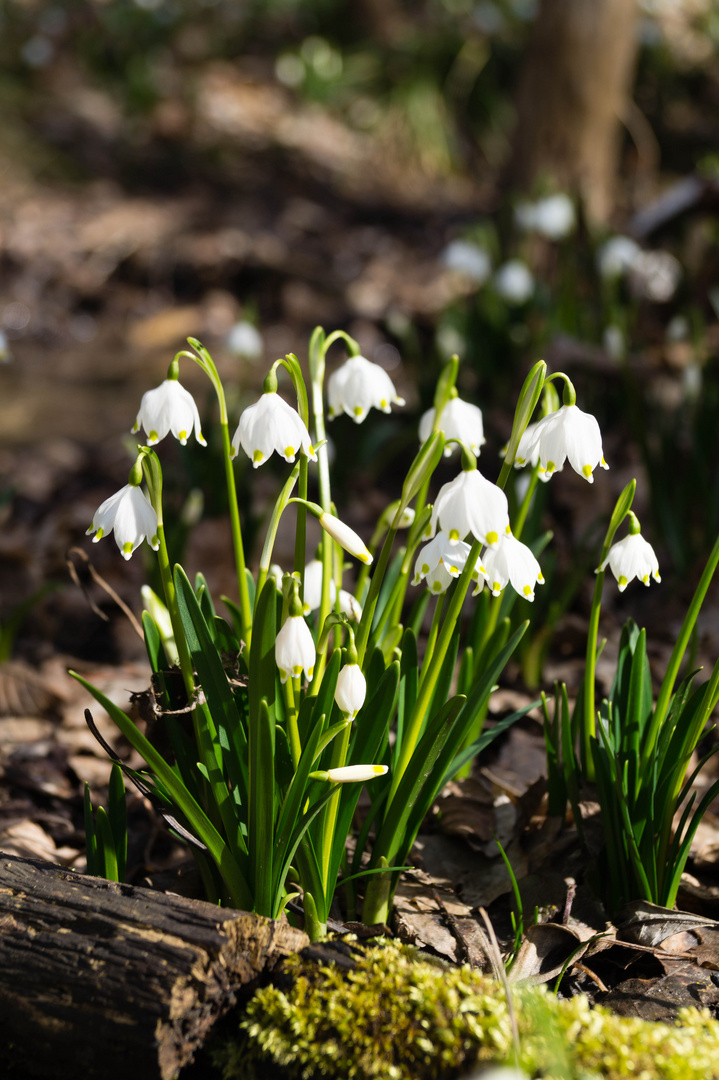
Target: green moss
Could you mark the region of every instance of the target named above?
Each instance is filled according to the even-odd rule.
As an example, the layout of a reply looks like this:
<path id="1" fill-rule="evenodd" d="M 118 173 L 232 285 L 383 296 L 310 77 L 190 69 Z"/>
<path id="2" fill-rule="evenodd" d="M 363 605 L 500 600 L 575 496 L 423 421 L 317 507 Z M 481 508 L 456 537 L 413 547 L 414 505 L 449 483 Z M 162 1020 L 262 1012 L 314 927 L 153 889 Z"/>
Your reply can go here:
<path id="1" fill-rule="evenodd" d="M 283 1067 L 287 1080 L 314 1080 L 325 1077 L 352 1080 L 454 1080 L 481 1063 L 514 1064 L 512 1025 L 504 991 L 495 981 L 469 968 L 440 967 L 417 957 L 415 950 L 391 941 L 372 944 L 356 968 L 348 973 L 334 964 L 316 965 L 293 956 L 285 967 L 292 987 L 285 992 L 271 986 L 257 991 L 241 1021 L 239 1037 L 215 1053 L 225 1080 L 249 1080 L 268 1076 L 270 1068 Z M 604 1008 L 591 1007 L 586 996 L 560 1001 L 542 988 L 520 988 L 513 991 L 520 1046 L 519 1063 L 529 1076 L 555 1080 L 719 1080 L 719 1025 L 706 1011 L 682 1010 L 675 1026 L 619 1017 Z"/>

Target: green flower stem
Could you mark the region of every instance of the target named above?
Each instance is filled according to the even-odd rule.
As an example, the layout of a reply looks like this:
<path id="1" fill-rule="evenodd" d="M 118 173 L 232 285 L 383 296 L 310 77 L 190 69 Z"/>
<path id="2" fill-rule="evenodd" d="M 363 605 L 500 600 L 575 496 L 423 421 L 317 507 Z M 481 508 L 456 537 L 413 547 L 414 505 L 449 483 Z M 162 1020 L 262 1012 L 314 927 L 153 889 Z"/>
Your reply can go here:
<path id="1" fill-rule="evenodd" d="M 364 605 L 361 619 L 356 635 L 356 644 L 359 663 L 362 665 L 373 621 L 374 614 L 383 580 L 389 563 L 391 552 L 398 529 L 394 527 L 389 527 L 381 552 L 371 579 L 369 591 Z"/>
<path id="2" fill-rule="evenodd" d="M 474 539 L 463 571 L 456 583 L 443 624 L 437 638 L 436 646 L 431 656 L 429 667 L 420 684 L 414 709 L 403 734 L 402 743 L 394 770 L 387 803 L 387 810 L 391 804 L 401 780 L 418 742 L 426 713 L 431 701 L 467 592 L 472 581 L 472 571 L 477 561 L 482 545 Z"/>
<path id="3" fill-rule="evenodd" d="M 294 771 L 298 768 L 301 756 L 301 744 L 298 725 L 298 703 L 301 693 L 300 677 L 289 677 L 284 686 L 287 715 L 287 732 Z"/>
<path id="4" fill-rule="evenodd" d="M 255 603 L 257 605 L 267 578 L 280 519 L 290 500 L 292 492 L 300 474 L 301 461 L 304 455 L 300 452 L 300 461 L 296 462 L 276 501 L 267 530 L 259 564 Z"/>
<path id="5" fill-rule="evenodd" d="M 198 364 L 209 378 L 215 391 L 219 405 L 224 467 L 237 579 L 239 602 L 242 624 L 242 632 L 246 647 L 250 646 L 252 625 L 252 612 L 249 595 L 246 564 L 232 459 L 232 449 L 229 431 L 229 423 L 225 392 L 215 364 L 207 350 L 197 339 L 187 338 L 195 353 L 184 350 L 177 354 L 176 361 L 181 356 L 188 357 Z"/>
<path id="6" fill-rule="evenodd" d="M 430 659 L 433 655 L 438 635 L 443 611 L 447 595 L 447 590 L 437 596 L 431 624 L 424 652 L 424 661 L 420 675 L 419 685 L 420 689 L 428 672 L 430 665 Z"/>
<path id="7" fill-rule="evenodd" d="M 709 557 L 689 607 L 673 650 L 661 687 L 643 746 L 640 774 L 647 768 L 653 755 L 659 732 L 667 714 L 680 668 L 706 594 L 719 562 L 719 539 L 718 537 Z"/>
<path id="8" fill-rule="evenodd" d="M 306 562 L 306 533 L 307 509 L 305 503 L 301 502 L 298 504 L 295 540 L 294 569 L 300 576 L 300 599 L 304 600 L 304 573 Z M 299 461 L 300 467 L 298 489 L 298 495 L 301 500 L 307 500 L 308 459 L 304 453 L 300 453 Z"/>
<path id="9" fill-rule="evenodd" d="M 590 746 L 591 740 L 596 734 L 595 678 L 598 647 L 598 632 L 605 571 L 599 571 L 596 576 L 595 585 L 589 619 L 585 660 L 584 687 L 584 709 L 580 743 L 580 758 L 584 775 L 589 780 L 594 780 L 594 765 Z"/>
<path id="10" fill-rule="evenodd" d="M 322 812 L 321 834 L 322 838 L 321 861 L 321 873 L 325 896 L 330 897 L 334 883 L 329 880 L 335 831 L 341 794 L 341 785 L 337 784 L 334 792 Z M 351 735 L 352 725 L 348 723 L 345 728 L 333 742 L 330 767 L 335 768 L 343 767 L 346 763 L 346 759 Z"/>

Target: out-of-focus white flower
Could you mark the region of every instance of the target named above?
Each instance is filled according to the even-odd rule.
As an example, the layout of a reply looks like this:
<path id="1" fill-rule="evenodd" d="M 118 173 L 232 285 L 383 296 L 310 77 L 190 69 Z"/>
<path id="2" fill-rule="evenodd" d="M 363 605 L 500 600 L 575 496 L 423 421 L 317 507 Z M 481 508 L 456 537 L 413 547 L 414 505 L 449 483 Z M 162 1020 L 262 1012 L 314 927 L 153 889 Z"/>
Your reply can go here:
<path id="1" fill-rule="evenodd" d="M 397 395 L 394 385 L 386 371 L 379 365 L 372 362 L 361 356 L 352 356 L 342 366 L 330 375 L 328 382 L 329 415 L 331 420 L 343 411 L 357 423 L 362 422 L 372 406 L 386 413 L 391 413 L 391 402 L 403 406 L 406 401 Z"/>
<path id="2" fill-rule="evenodd" d="M 534 293 L 535 283 L 531 272 L 525 263 L 518 259 L 511 259 L 503 264 L 497 271 L 494 277 L 494 285 L 498 294 L 509 303 L 519 305 L 526 303 Z"/>
<path id="3" fill-rule="evenodd" d="M 668 341 L 675 342 L 679 342 L 689 340 L 691 330 L 689 321 L 685 315 L 679 314 L 675 314 L 671 319 L 667 325 L 665 332 L 665 336 Z"/>
<path id="4" fill-rule="evenodd" d="M 363 765 L 363 764 L 353 765 L 329 769 L 326 775 L 328 780 L 337 783 L 363 782 L 384 775 L 388 772 L 388 767 L 384 765 L 374 764 Z"/>
<path id="5" fill-rule="evenodd" d="M 483 417 L 480 409 L 475 405 L 456 397 L 450 399 L 443 408 L 440 420 L 440 428 L 444 433 L 446 439 L 458 439 L 477 456 L 480 454 L 480 448 L 486 442 L 483 431 Z M 419 426 L 419 438 L 422 443 L 430 436 L 434 422 L 435 409 L 431 408 L 423 414 Z M 444 449 L 444 456 L 450 456 L 456 444 L 451 444 Z"/>
<path id="6" fill-rule="evenodd" d="M 205 447 L 207 442 L 202 435 L 199 413 L 192 395 L 175 379 L 165 379 L 160 386 L 144 393 L 135 423 L 132 429 L 134 434 L 142 425 L 147 435 L 147 445 L 151 446 L 162 440 L 170 431 L 185 446 L 193 427 L 197 441 Z"/>
<path id="7" fill-rule="evenodd" d="M 471 241 L 459 239 L 449 243 L 442 253 L 441 260 L 444 266 L 451 271 L 461 274 L 477 285 L 483 284 L 491 274 L 491 260 L 487 251 Z"/>
<path id="8" fill-rule="evenodd" d="M 93 542 L 97 542 L 110 532 L 114 531 L 116 543 L 124 558 L 128 560 L 145 538 L 155 551 L 159 548 L 157 516 L 149 500 L 138 486 L 129 483 L 102 503 L 95 513 L 90 527 L 86 532 L 86 536 L 94 533 Z"/>
<path id="9" fill-rule="evenodd" d="M 366 680 L 358 663 L 349 663 L 344 665 L 340 671 L 337 681 L 334 698 L 341 711 L 353 719 L 364 703 L 366 696 Z"/>
<path id="10" fill-rule="evenodd" d="M 313 559 L 305 566 L 303 608 L 304 614 L 308 614 L 312 611 L 319 609 L 321 601 L 322 575 L 322 562 L 318 559 Z M 339 595 L 339 605 L 340 611 L 352 619 L 359 620 L 362 614 L 362 607 L 353 595 L 346 590 L 340 588 Z M 329 588 L 330 603 L 334 607 L 337 591 L 335 581 L 331 577 Z"/>
<path id="11" fill-rule="evenodd" d="M 280 629 L 275 642 L 275 660 L 280 673 L 281 682 L 285 683 L 290 676 L 299 677 L 303 670 L 308 680 L 312 678 L 316 656 L 315 644 L 310 631 L 303 617 L 290 615 Z"/>
<path id="12" fill-rule="evenodd" d="M 253 405 L 244 410 L 232 441 L 233 457 L 241 446 L 256 468 L 269 458 L 274 450 L 289 463 L 294 462 L 297 453 L 300 449 L 313 461 L 317 460 L 307 429 L 298 413 L 275 392 L 267 392 Z"/>
<path id="13" fill-rule="evenodd" d="M 283 572 L 281 566 L 276 563 L 272 563 L 269 568 L 267 578 L 274 580 L 276 587 L 279 592 L 282 592 L 283 586 Z"/>
<path id="14" fill-rule="evenodd" d="M 319 517 L 319 522 L 323 529 L 347 551 L 362 562 L 369 565 L 372 561 L 372 556 L 359 535 L 341 520 L 324 511 Z"/>
<path id="15" fill-rule="evenodd" d="M 253 362 L 261 358 L 264 346 L 262 336 L 254 325 L 246 321 L 239 321 L 232 326 L 225 339 L 225 344 L 228 350 L 238 357 Z"/>
<path id="16" fill-rule="evenodd" d="M 544 583 L 541 567 L 529 548 L 507 531 L 503 535 L 496 547 L 487 551 L 484 556 L 484 568 L 486 572 L 488 585 L 494 596 L 499 595 L 509 581 L 518 594 L 533 602 L 536 583 Z"/>
<path id="17" fill-rule="evenodd" d="M 666 303 L 674 296 L 682 274 L 682 266 L 670 252 L 654 250 L 642 252 L 633 263 L 631 269 L 630 286 L 635 295 L 657 303 Z"/>
<path id="18" fill-rule="evenodd" d="M 620 541 L 612 545 L 606 558 L 600 565 L 599 570 L 604 570 L 608 564 L 618 583 L 619 592 L 623 592 L 629 582 L 636 577 L 648 586 L 650 575 L 657 582 L 661 581 L 657 557 L 652 547 L 643 537 L 639 531 L 628 535 Z"/>
<path id="19" fill-rule="evenodd" d="M 603 330 L 602 341 L 604 350 L 611 359 L 618 361 L 622 359 L 626 352 L 626 343 L 624 334 L 621 328 L 615 324 L 610 324 Z"/>
<path id="20" fill-rule="evenodd" d="M 609 238 L 599 247 L 596 258 L 598 270 L 601 276 L 606 279 L 612 279 L 620 277 L 630 270 L 641 253 L 640 247 L 634 240 L 626 236 L 618 235 Z"/>
<path id="21" fill-rule="evenodd" d="M 598 465 L 605 469 L 609 468 L 603 457 L 601 433 L 595 417 L 582 411 L 575 405 L 562 405 L 559 409 L 537 422 L 523 447 L 524 460 L 516 459 L 516 463 L 521 465 L 527 461 L 538 462 L 540 471 L 550 475 L 561 470 L 567 457 L 572 468 L 589 482 L 593 482 L 593 471 Z"/>
<path id="22" fill-rule="evenodd" d="M 464 538 L 470 533 L 483 544 L 494 546 L 509 525 L 508 506 L 507 498 L 501 488 L 489 481 L 476 469 L 463 471 L 452 481 L 441 487 L 434 504 L 430 522 L 430 534 L 434 535 L 437 525 L 455 542 Z"/>
<path id="23" fill-rule="evenodd" d="M 558 193 L 533 202 L 523 202 L 516 207 L 515 218 L 519 226 L 527 231 L 535 231 L 551 240 L 559 240 L 569 235 L 575 227 L 576 217 L 573 203 L 566 194 Z"/>

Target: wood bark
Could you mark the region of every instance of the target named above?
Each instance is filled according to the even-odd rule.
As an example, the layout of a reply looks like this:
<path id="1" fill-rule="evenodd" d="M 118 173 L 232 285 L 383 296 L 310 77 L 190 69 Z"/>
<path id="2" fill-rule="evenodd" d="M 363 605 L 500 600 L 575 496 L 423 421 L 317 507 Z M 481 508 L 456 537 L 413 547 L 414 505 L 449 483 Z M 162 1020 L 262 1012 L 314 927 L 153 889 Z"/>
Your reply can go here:
<path id="1" fill-rule="evenodd" d="M 83 1080 L 174 1079 L 203 1043 L 214 1023 L 236 1003 L 238 993 L 283 957 L 309 944 L 306 935 L 285 923 L 216 907 L 208 903 L 89 877 L 54 865 L 0 854 L 0 1076 L 50 1078 L 81 1076 Z"/>
<path id="2" fill-rule="evenodd" d="M 590 222 L 604 222 L 611 212 L 619 155 L 619 141 L 622 120 L 627 120 L 637 49 L 636 0 L 542 0 L 520 78 L 517 97 L 517 125 L 508 177 L 511 186 L 530 193 L 542 179 L 564 191 L 581 196 Z"/>

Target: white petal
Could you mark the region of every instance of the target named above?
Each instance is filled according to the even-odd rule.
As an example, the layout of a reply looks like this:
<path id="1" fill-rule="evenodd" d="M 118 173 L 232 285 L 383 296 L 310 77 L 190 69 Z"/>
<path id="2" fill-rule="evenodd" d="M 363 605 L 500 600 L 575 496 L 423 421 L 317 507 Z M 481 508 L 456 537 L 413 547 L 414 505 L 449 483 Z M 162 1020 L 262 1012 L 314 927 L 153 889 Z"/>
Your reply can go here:
<path id="1" fill-rule="evenodd" d="M 341 767 L 328 770 L 327 775 L 328 779 L 336 783 L 359 782 L 367 781 L 388 773 L 388 766 L 373 764 L 371 765 L 354 765 Z"/>
<path id="2" fill-rule="evenodd" d="M 358 664 L 346 664 L 341 670 L 338 677 L 335 693 L 335 700 L 341 711 L 354 717 L 365 702 L 366 694 L 366 680 Z"/>
<path id="3" fill-rule="evenodd" d="M 309 680 L 313 673 L 316 656 L 316 652 L 313 638 L 308 626 L 302 616 L 290 616 L 286 620 L 276 637 L 275 646 L 275 660 L 280 673 L 281 683 L 286 682 L 289 676 L 298 677 L 303 671 Z"/>

